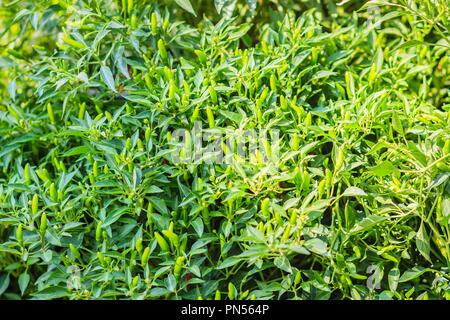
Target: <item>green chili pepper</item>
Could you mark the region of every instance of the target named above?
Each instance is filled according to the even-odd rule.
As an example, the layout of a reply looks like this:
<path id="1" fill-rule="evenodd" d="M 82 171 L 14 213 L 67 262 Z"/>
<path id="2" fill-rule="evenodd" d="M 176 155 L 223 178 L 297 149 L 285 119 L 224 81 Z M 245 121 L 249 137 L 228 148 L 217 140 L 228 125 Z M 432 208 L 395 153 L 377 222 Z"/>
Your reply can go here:
<path id="1" fill-rule="evenodd" d="M 41 215 L 40 222 L 40 233 L 43 237 L 47 229 L 47 217 L 46 213 L 44 213 Z"/>
<path id="2" fill-rule="evenodd" d="M 157 17 L 155 12 L 153 12 L 151 16 L 151 31 L 153 36 L 156 36 L 158 30 L 157 23 Z"/>
<path id="3" fill-rule="evenodd" d="M 157 232 L 154 233 L 154 234 L 157 241 L 160 247 L 163 252 L 168 252 L 169 250 L 169 246 L 165 239 Z"/>
<path id="4" fill-rule="evenodd" d="M 23 228 L 22 224 L 20 224 L 17 229 L 16 236 L 18 242 L 21 247 L 23 246 Z"/>
<path id="5" fill-rule="evenodd" d="M 146 247 L 143 252 L 141 257 L 141 261 L 142 265 L 147 265 L 148 261 L 149 261 L 150 249 L 149 247 Z"/>
<path id="6" fill-rule="evenodd" d="M 270 215 L 269 210 L 269 206 L 270 200 L 269 198 L 265 198 L 262 202 L 261 205 L 261 209 L 263 213 L 264 217 L 269 218 Z"/>
<path id="7" fill-rule="evenodd" d="M 337 172 L 341 169 L 344 162 L 344 156 L 345 158 L 344 152 L 341 146 L 340 148 L 339 146 L 338 150 L 338 154 L 335 167 L 335 172 Z"/>
<path id="8" fill-rule="evenodd" d="M 167 53 L 164 42 L 162 39 L 159 39 L 157 43 L 158 49 L 161 57 L 163 61 L 167 60 Z"/>
<path id="9" fill-rule="evenodd" d="M 203 51 L 199 50 L 194 50 L 194 51 L 197 56 L 199 60 L 202 64 L 206 64 L 207 60 L 207 57 Z"/>
<path id="10" fill-rule="evenodd" d="M 182 265 L 183 267 L 184 258 L 183 256 L 179 256 L 176 260 L 174 268 L 174 275 L 176 279 L 179 279 L 181 273 Z"/>
<path id="11" fill-rule="evenodd" d="M 79 252 L 73 244 L 71 243 L 69 246 L 72 254 L 75 258 L 81 261 L 81 257 Z"/>
<path id="12" fill-rule="evenodd" d="M 215 123 L 214 116 L 209 106 L 207 106 L 206 109 L 207 117 L 209 125 L 210 129 L 211 128 L 215 127 Z"/>
<path id="13" fill-rule="evenodd" d="M 143 248 L 142 244 L 143 240 L 144 239 L 140 238 L 138 240 L 137 238 L 136 244 L 135 244 L 137 252 L 140 254 L 142 253 Z"/>
<path id="14" fill-rule="evenodd" d="M 102 234 L 102 230 L 101 228 L 102 222 L 100 221 L 97 226 L 96 231 L 96 240 L 99 244 L 101 242 Z"/>
<path id="15" fill-rule="evenodd" d="M 65 42 L 65 43 L 71 46 L 79 49 L 83 49 L 86 48 L 86 45 L 77 41 L 73 39 L 68 36 L 66 36 L 61 39 Z"/>
<path id="16" fill-rule="evenodd" d="M 53 112 L 52 106 L 49 102 L 47 105 L 47 110 L 50 121 L 53 124 L 55 124 L 55 120 Z"/>

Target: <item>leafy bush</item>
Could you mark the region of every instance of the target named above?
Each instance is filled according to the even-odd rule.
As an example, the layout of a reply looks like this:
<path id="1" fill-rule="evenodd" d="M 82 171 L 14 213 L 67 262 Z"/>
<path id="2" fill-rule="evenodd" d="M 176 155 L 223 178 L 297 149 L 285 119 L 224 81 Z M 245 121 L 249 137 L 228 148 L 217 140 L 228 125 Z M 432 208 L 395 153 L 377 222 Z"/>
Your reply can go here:
<path id="1" fill-rule="evenodd" d="M 1 45 L 0 68 L 0 297 L 8 299 L 199 299 L 449 299 L 450 136 L 448 9 L 445 1 L 417 1 L 412 8 L 399 1 L 390 6 L 385 2 L 346 2 L 336 5 L 332 1 L 291 3 L 282 1 L 237 1 L 233 10 L 217 1 L 148 3 L 144 1 L 14 1 L 0 8 Z M 198 122 L 205 134 L 236 134 L 247 145 L 245 159 L 231 157 L 228 164 L 203 158 L 188 162 L 175 161 L 178 154 L 189 154 L 188 136 L 182 149 L 173 138 L 178 129 L 192 130 Z M 267 135 L 257 153 L 250 153 L 251 138 L 241 134 L 249 129 L 260 134 L 277 131 L 280 139 Z M 278 156 L 276 163 L 263 160 L 263 153 Z M 437 20 L 415 12 L 439 13 Z"/>

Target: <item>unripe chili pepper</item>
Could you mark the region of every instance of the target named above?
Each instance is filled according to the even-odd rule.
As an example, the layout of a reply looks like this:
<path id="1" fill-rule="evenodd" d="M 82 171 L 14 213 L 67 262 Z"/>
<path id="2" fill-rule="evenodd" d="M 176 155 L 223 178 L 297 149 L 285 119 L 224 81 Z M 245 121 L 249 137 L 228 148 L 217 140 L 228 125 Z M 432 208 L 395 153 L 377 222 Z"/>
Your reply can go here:
<path id="1" fill-rule="evenodd" d="M 261 205 L 261 209 L 263 213 L 264 217 L 268 218 L 270 217 L 269 208 L 270 199 L 269 198 L 265 198 L 262 202 Z"/>
<path id="2" fill-rule="evenodd" d="M 53 182 L 50 186 L 50 188 L 49 193 L 50 191 L 50 196 L 53 200 L 57 200 L 57 195 L 56 188 L 54 183 Z"/>
<path id="3" fill-rule="evenodd" d="M 138 284 L 139 278 L 139 276 L 135 276 L 132 281 L 131 286 L 131 288 L 135 288 Z"/>
<path id="4" fill-rule="evenodd" d="M 270 87 L 272 91 L 276 92 L 277 90 L 277 80 L 275 74 L 272 74 L 270 77 Z"/>
<path id="5" fill-rule="evenodd" d="M 292 148 L 295 152 L 296 151 L 299 149 L 299 138 L 297 133 L 294 133 L 292 143 Z"/>
<path id="6" fill-rule="evenodd" d="M 163 235 L 167 237 L 169 240 L 170 244 L 172 247 L 173 248 L 177 248 L 179 245 L 179 239 L 178 235 L 176 235 L 173 231 L 169 229 L 170 230 L 164 230 L 162 231 Z"/>
<path id="7" fill-rule="evenodd" d="M 154 234 L 157 241 L 160 247 L 163 252 L 168 252 L 169 250 L 169 246 L 165 239 L 157 232 L 154 233 Z"/>
<path id="8" fill-rule="evenodd" d="M 24 178 L 26 185 L 30 185 L 31 183 L 30 172 L 29 165 L 28 162 L 25 166 L 24 171 Z"/>
<path id="9" fill-rule="evenodd" d="M 193 123 L 197 120 L 199 113 L 200 107 L 199 105 L 195 107 L 193 113 L 191 117 L 191 123 Z"/>
<path id="10" fill-rule="evenodd" d="M 342 147 L 339 147 L 338 150 L 338 154 L 335 167 L 335 172 L 337 172 L 341 169 L 344 162 L 344 155 L 345 157 Z"/>
<path id="11" fill-rule="evenodd" d="M 105 260 L 102 253 L 101 252 L 97 252 L 97 256 L 102 266 L 105 266 Z"/>
<path id="12" fill-rule="evenodd" d="M 73 39 L 68 36 L 66 36 L 61 39 L 65 42 L 65 43 L 71 46 L 79 49 L 83 49 L 86 48 L 86 45 L 77 41 Z"/>
<path id="13" fill-rule="evenodd" d="M 146 247 L 143 252 L 141 258 L 141 262 L 143 266 L 147 264 L 149 260 L 150 248 L 148 247 Z"/>
<path id="14" fill-rule="evenodd" d="M 207 117 L 209 125 L 210 129 L 211 128 L 215 127 L 215 123 L 214 116 L 209 106 L 207 106 L 206 109 Z"/>
<path id="15" fill-rule="evenodd" d="M 144 239 L 140 238 L 136 240 L 136 242 L 135 246 L 138 253 L 141 254 L 143 249 L 143 248 L 142 244 L 143 240 Z"/>
<path id="16" fill-rule="evenodd" d="M 353 78 L 350 72 L 348 70 L 345 74 L 346 88 L 347 94 L 350 99 L 353 95 L 352 89 L 353 85 Z"/>
<path id="17" fill-rule="evenodd" d="M 149 75 L 147 75 L 149 74 L 145 75 L 144 80 L 147 87 L 147 88 L 151 90 L 153 87 L 152 82 Z"/>
<path id="18" fill-rule="evenodd" d="M 215 295 L 214 301 L 215 300 L 221 300 L 221 294 L 219 290 L 216 290 Z"/>
<path id="19" fill-rule="evenodd" d="M 143 152 L 144 150 L 144 146 L 142 140 L 139 138 L 138 137 L 137 143 L 137 147 L 139 151 Z"/>
<path id="20" fill-rule="evenodd" d="M 199 50 L 194 50 L 194 51 L 197 56 L 199 60 L 202 64 L 206 64 L 207 60 L 207 56 L 206 55 L 203 51 Z"/>
<path id="21" fill-rule="evenodd" d="M 296 209 L 292 209 L 290 220 L 289 219 L 290 224 L 295 225 L 297 222 L 298 211 Z"/>
<path id="22" fill-rule="evenodd" d="M 318 185 L 318 197 L 321 198 L 324 193 L 325 189 L 325 179 L 323 180 L 321 180 Z"/>
<path id="23" fill-rule="evenodd" d="M 294 285 L 296 286 L 300 283 L 301 279 L 301 273 L 302 272 L 298 271 L 297 272 L 294 279 Z"/>
<path id="24" fill-rule="evenodd" d="M 61 190 L 57 190 L 58 199 L 61 201 L 63 201 L 64 197 L 64 195 L 62 191 Z"/>
<path id="25" fill-rule="evenodd" d="M 156 36 L 158 30 L 157 23 L 157 17 L 155 12 L 153 12 L 151 16 L 151 31 L 153 36 Z"/>
<path id="26" fill-rule="evenodd" d="M 127 6 L 127 11 L 128 15 L 130 14 L 133 9 L 133 0 L 127 0 L 127 4 L 126 8 Z"/>
<path id="27" fill-rule="evenodd" d="M 164 42 L 162 39 L 159 39 L 157 43 L 158 49 L 161 57 L 163 61 L 167 60 L 167 53 Z"/>
<path id="28" fill-rule="evenodd" d="M 305 127 L 307 127 L 307 128 L 311 126 L 312 122 L 312 118 L 311 113 L 308 112 L 306 117 L 305 120 L 304 125 L 305 123 Z"/>
<path id="29" fill-rule="evenodd" d="M 285 111 L 287 110 L 287 103 L 285 98 L 282 94 L 280 97 L 280 105 L 282 110 Z"/>
<path id="30" fill-rule="evenodd" d="M 310 187 L 310 176 L 307 170 L 304 170 L 302 177 L 302 190 L 305 191 L 309 191 Z"/>
<path id="31" fill-rule="evenodd" d="M 180 246 L 180 252 L 185 252 L 187 244 L 188 238 L 186 237 L 184 237 Z"/>
<path id="32" fill-rule="evenodd" d="M 183 256 L 179 256 L 176 260 L 174 268 L 174 275 L 177 280 L 179 279 L 181 273 L 182 265 L 183 267 L 184 258 Z"/>
<path id="33" fill-rule="evenodd" d="M 230 300 L 234 300 L 236 297 L 236 289 L 234 285 L 230 282 L 229 281 L 228 288 L 228 297 Z"/>
<path id="34" fill-rule="evenodd" d="M 94 177 L 97 177 L 98 175 L 98 162 L 96 161 L 94 161 L 93 168 L 93 173 Z"/>
<path id="35" fill-rule="evenodd" d="M 371 67 L 369 74 L 368 80 L 369 78 L 369 84 L 372 84 L 374 80 L 375 80 L 377 75 L 376 68 L 376 64 L 373 64 Z"/>
<path id="36" fill-rule="evenodd" d="M 80 104 L 80 110 L 79 108 L 78 118 L 82 120 L 84 119 L 84 117 L 86 106 L 86 102 L 85 104 L 84 102 Z"/>
<path id="37" fill-rule="evenodd" d="M 311 58 L 312 64 L 316 64 L 318 58 L 319 48 L 315 47 L 313 48 L 312 49 L 311 55 L 312 54 Z"/>
<path id="38" fill-rule="evenodd" d="M 132 14 L 130 24 L 132 29 L 135 29 L 137 25 L 137 18 L 136 14 Z"/>
<path id="39" fill-rule="evenodd" d="M 183 85 L 185 93 L 188 95 L 190 94 L 190 89 L 189 85 L 186 80 L 183 80 Z"/>
<path id="40" fill-rule="evenodd" d="M 263 123 L 263 117 L 262 112 L 259 108 L 257 111 L 257 115 L 258 123 L 261 124 Z"/>
<path id="41" fill-rule="evenodd" d="M 63 161 L 62 160 L 59 162 L 59 166 L 61 170 L 61 171 L 66 172 L 66 167 Z"/>
<path id="42" fill-rule="evenodd" d="M 40 222 L 40 234 L 43 236 L 45 233 L 47 229 L 47 217 L 46 213 L 44 213 L 41 215 Z"/>
<path id="43" fill-rule="evenodd" d="M 102 222 L 100 221 L 97 226 L 96 229 L 96 240 L 99 244 L 101 242 L 102 234 L 102 230 L 101 228 Z"/>
<path id="44" fill-rule="evenodd" d="M 240 299 L 241 300 L 245 299 L 248 295 L 249 294 L 249 290 L 247 290 L 241 294 Z"/>
<path id="45" fill-rule="evenodd" d="M 169 85 L 169 99 L 174 99 L 175 97 L 175 92 L 176 88 L 175 83 L 171 78 Z"/>
<path id="46" fill-rule="evenodd" d="M 20 224 L 17 229 L 16 236 L 18 242 L 21 247 L 23 246 L 23 228 L 22 224 Z"/>
<path id="47" fill-rule="evenodd" d="M 38 212 L 38 200 L 39 202 L 38 195 L 36 194 L 34 194 L 32 201 L 32 215 L 36 215 Z"/>
<path id="48" fill-rule="evenodd" d="M 332 171 L 327 168 L 325 171 L 325 178 L 326 184 L 328 195 L 329 196 L 330 191 L 331 193 L 332 177 Z"/>
<path id="49" fill-rule="evenodd" d="M 164 31 L 167 30 L 167 29 L 169 25 L 169 20 L 166 19 L 163 23 L 163 29 Z"/>
<path id="50" fill-rule="evenodd" d="M 450 154 L 450 140 L 447 140 L 445 143 L 443 151 L 444 155 Z"/>
<path id="51" fill-rule="evenodd" d="M 146 142 L 148 142 L 151 136 L 151 131 L 150 127 L 148 127 L 145 132 L 145 138 Z"/>
<path id="52" fill-rule="evenodd" d="M 183 106 L 187 106 L 189 104 L 189 100 L 186 94 L 184 92 L 181 97 L 181 103 Z"/>
<path id="53" fill-rule="evenodd" d="M 211 228 L 210 223 L 210 217 L 208 208 L 203 208 L 202 210 L 202 214 L 203 220 L 208 230 L 210 231 Z"/>
<path id="54" fill-rule="evenodd" d="M 49 102 L 47 105 L 47 110 L 50 122 L 53 124 L 55 124 L 55 120 L 53 112 L 52 106 Z"/>
<path id="55" fill-rule="evenodd" d="M 217 96 L 216 92 L 212 86 L 209 86 L 209 91 L 211 99 L 211 100 L 215 105 L 217 102 Z"/>
<path id="56" fill-rule="evenodd" d="M 95 179 L 92 173 L 89 173 L 88 176 L 89 180 L 91 185 L 95 184 Z"/>
<path id="57" fill-rule="evenodd" d="M 281 238 L 282 240 L 286 240 L 290 234 L 291 229 L 291 225 L 287 225 L 285 230 Z"/>
<path id="58" fill-rule="evenodd" d="M 70 249 L 70 250 L 73 256 L 77 259 L 81 261 L 81 257 L 79 252 L 73 244 L 72 243 L 69 245 Z"/>

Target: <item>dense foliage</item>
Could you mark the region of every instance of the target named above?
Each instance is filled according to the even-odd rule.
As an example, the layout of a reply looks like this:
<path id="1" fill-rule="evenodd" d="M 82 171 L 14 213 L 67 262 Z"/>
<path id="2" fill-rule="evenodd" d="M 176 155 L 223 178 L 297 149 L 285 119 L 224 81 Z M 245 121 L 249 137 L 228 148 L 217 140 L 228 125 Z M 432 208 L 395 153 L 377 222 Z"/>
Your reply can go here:
<path id="1" fill-rule="evenodd" d="M 226 299 L 450 299 L 450 183 L 449 10 L 448 1 L 341 1 L 224 1 L 214 0 L 136 1 L 28 1 L 0 1 L 0 298 L 8 299 Z M 261 145 L 268 154 L 275 143 L 280 157 L 276 163 L 262 161 L 260 154 L 232 158 L 230 164 L 206 160 L 181 164 L 172 158 L 178 145 L 171 138 L 176 129 L 191 130 L 199 120 L 205 132 L 220 133 L 279 130 L 280 141 L 268 135 Z"/>

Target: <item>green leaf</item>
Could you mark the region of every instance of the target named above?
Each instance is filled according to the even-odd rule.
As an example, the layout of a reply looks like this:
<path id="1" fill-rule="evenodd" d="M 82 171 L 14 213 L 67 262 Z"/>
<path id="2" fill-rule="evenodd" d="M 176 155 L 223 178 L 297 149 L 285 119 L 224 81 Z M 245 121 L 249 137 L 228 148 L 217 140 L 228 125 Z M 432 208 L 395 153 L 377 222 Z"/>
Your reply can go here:
<path id="1" fill-rule="evenodd" d="M 204 229 L 204 225 L 202 219 L 202 218 L 199 217 L 192 221 L 192 225 L 194 229 L 198 235 L 199 239 L 203 234 Z"/>
<path id="2" fill-rule="evenodd" d="M 0 277 L 0 296 L 8 289 L 10 282 L 10 278 L 9 273 L 3 273 Z"/>
<path id="3" fill-rule="evenodd" d="M 352 228 L 350 232 L 351 234 L 360 232 L 365 231 L 382 222 L 388 219 L 388 217 L 383 216 L 379 216 L 371 215 L 359 222 Z"/>
<path id="4" fill-rule="evenodd" d="M 111 71 L 109 67 L 107 66 L 102 66 L 100 70 L 100 74 L 102 79 L 107 86 L 114 92 L 118 92 L 117 91 L 115 88 L 115 84 L 113 76 Z"/>
<path id="5" fill-rule="evenodd" d="M 86 146 L 79 146 L 71 149 L 67 152 L 62 155 L 62 157 L 66 157 L 78 155 L 82 154 L 86 154 L 92 152 L 92 150 L 90 147 Z"/>
<path id="6" fill-rule="evenodd" d="M 377 165 L 373 167 L 372 167 L 370 171 L 375 175 L 379 177 L 381 177 L 392 174 L 393 172 L 397 170 L 397 168 L 389 161 L 383 161 Z"/>
<path id="7" fill-rule="evenodd" d="M 58 286 L 52 286 L 43 289 L 32 295 L 39 299 L 46 300 L 50 300 L 58 298 L 61 298 L 69 295 L 69 294 L 68 290 L 64 287 Z"/>
<path id="8" fill-rule="evenodd" d="M 416 245 L 420 253 L 431 263 L 432 263 L 430 256 L 430 247 L 429 238 L 426 231 L 424 227 L 424 223 L 422 222 L 417 233 L 416 234 Z"/>
<path id="9" fill-rule="evenodd" d="M 397 288 L 400 276 L 400 270 L 396 267 L 395 267 L 391 269 L 388 274 L 388 281 L 390 290 L 394 292 L 398 289 Z"/>
<path id="10" fill-rule="evenodd" d="M 195 16 L 196 16 L 196 14 L 189 0 L 175 0 L 176 3 L 185 10 L 189 12 Z"/>
<path id="11" fill-rule="evenodd" d="M 282 257 L 277 257 L 274 261 L 275 266 L 284 271 L 290 273 L 292 273 L 292 269 L 290 264 L 289 261 L 286 256 L 280 256 Z"/>
<path id="12" fill-rule="evenodd" d="M 16 97 L 17 86 L 16 83 L 16 79 L 14 78 L 8 85 L 8 91 L 13 101 L 15 101 Z"/>
<path id="13" fill-rule="evenodd" d="M 400 277 L 399 282 L 400 283 L 406 282 L 414 279 L 418 277 L 419 277 L 426 272 L 430 271 L 434 271 L 432 269 L 426 268 L 420 266 L 416 266 L 412 268 L 403 273 L 404 274 Z"/>
<path id="14" fill-rule="evenodd" d="M 361 189 L 357 187 L 351 186 L 352 187 L 348 187 L 341 196 L 349 196 L 347 197 L 356 196 L 367 196 L 367 194 Z"/>
<path id="15" fill-rule="evenodd" d="M 313 238 L 315 239 L 312 239 L 305 241 L 304 246 L 308 250 L 320 255 L 328 256 L 328 248 L 326 243 L 322 240 L 318 238 Z"/>
<path id="16" fill-rule="evenodd" d="M 434 179 L 430 185 L 423 189 L 426 190 L 430 189 L 435 188 L 446 182 L 450 177 L 450 172 L 445 172 L 447 173 L 440 174 Z"/>
<path id="17" fill-rule="evenodd" d="M 26 271 L 19 276 L 18 282 L 19 288 L 21 292 L 22 296 L 23 296 L 25 291 L 27 288 L 30 281 L 30 276 Z"/>
<path id="18" fill-rule="evenodd" d="M 242 260 L 243 259 L 235 256 L 232 256 L 227 258 L 218 266 L 217 265 L 217 269 L 224 269 L 233 266 Z"/>
<path id="19" fill-rule="evenodd" d="M 128 209 L 127 207 L 123 207 L 121 208 L 117 208 L 110 213 L 103 222 L 101 226 L 103 228 L 105 228 L 110 225 L 117 221 L 123 214 L 125 214 Z"/>

